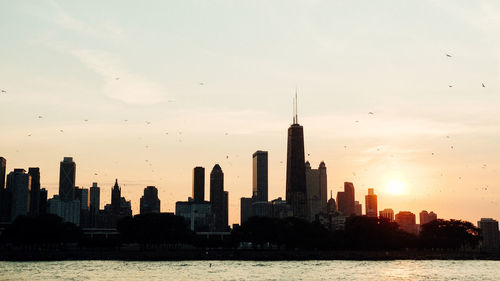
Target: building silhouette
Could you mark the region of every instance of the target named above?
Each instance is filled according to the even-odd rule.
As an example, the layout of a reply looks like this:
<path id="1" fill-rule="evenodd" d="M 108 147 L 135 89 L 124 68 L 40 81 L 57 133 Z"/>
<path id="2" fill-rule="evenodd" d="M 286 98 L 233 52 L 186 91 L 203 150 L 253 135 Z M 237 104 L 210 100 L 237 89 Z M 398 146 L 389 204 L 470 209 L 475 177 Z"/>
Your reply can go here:
<path id="1" fill-rule="evenodd" d="M 295 102 L 293 121 L 292 125 L 288 129 L 287 156 L 286 183 L 286 202 L 291 208 L 293 216 L 298 218 L 307 219 L 309 218 L 307 204 L 307 193 L 305 167 L 304 144 L 304 140 L 303 127 L 298 123 L 297 108 L 297 96 Z"/>
<path id="2" fill-rule="evenodd" d="M 206 201 L 200 202 L 195 201 L 193 198 L 188 198 L 188 201 L 182 201 L 176 202 L 175 215 L 183 217 L 191 230 L 197 232 L 208 232 L 213 230 L 213 216 L 212 207 L 211 203 Z"/>
<path id="3" fill-rule="evenodd" d="M 75 201 L 78 201 L 80 204 L 80 226 L 83 227 L 91 227 L 90 222 L 89 201 L 89 189 L 85 188 L 83 188 L 75 187 Z"/>
<path id="4" fill-rule="evenodd" d="M 309 162 L 306 162 L 305 165 L 306 176 L 307 196 L 307 201 L 309 217 L 309 221 L 314 221 L 317 215 L 321 213 L 326 213 L 327 197 L 327 174 L 325 162 L 321 162 L 318 169 L 312 169 Z"/>
<path id="5" fill-rule="evenodd" d="M 412 213 L 408 211 L 400 211 L 399 213 L 395 215 L 395 219 L 396 223 L 398 223 L 400 229 L 412 234 L 417 234 L 417 230 L 416 219 L 415 214 Z"/>
<path id="6" fill-rule="evenodd" d="M 355 192 L 354 188 L 353 183 L 349 182 L 344 182 L 344 191 L 342 192 L 338 192 L 337 195 L 337 207 L 339 212 L 344 216 L 350 216 L 354 214 L 355 214 Z"/>
<path id="7" fill-rule="evenodd" d="M 10 221 L 14 221 L 18 216 L 23 216 L 28 215 L 30 206 L 30 198 L 31 176 L 23 169 L 13 169 L 15 170 L 7 175 L 7 184 L 6 193 L 9 199 L 10 205 Z"/>
<path id="8" fill-rule="evenodd" d="M 41 189 L 40 180 L 40 169 L 37 167 L 30 167 L 28 170 L 28 174 L 29 174 L 31 178 L 30 197 L 30 215 L 33 216 L 38 216 L 40 212 L 40 187 Z"/>
<path id="9" fill-rule="evenodd" d="M 337 213 L 337 205 L 335 199 L 333 199 L 333 193 L 331 190 L 330 198 L 327 203 L 327 214 Z"/>
<path id="10" fill-rule="evenodd" d="M 252 182 L 252 196 L 254 199 L 256 201 L 268 202 L 268 151 L 263 151 L 257 150 L 252 156 L 252 165 L 253 169 Z"/>
<path id="11" fill-rule="evenodd" d="M 365 208 L 366 216 L 371 217 L 375 217 L 375 219 L 378 215 L 377 204 L 377 196 L 378 195 L 374 194 L 374 190 L 373 188 L 369 188 L 368 191 L 368 195 L 365 196 Z"/>
<path id="12" fill-rule="evenodd" d="M 47 199 L 48 201 L 48 193 L 46 189 L 45 188 L 41 188 L 40 191 L 39 209 L 39 213 L 40 215 L 45 214 L 48 212 Z"/>
<path id="13" fill-rule="evenodd" d="M 117 178 L 115 179 L 115 183 L 111 190 L 111 203 L 104 206 L 104 211 L 98 218 L 97 225 L 101 225 L 107 227 L 116 227 L 118 220 L 124 217 L 128 217 L 132 216 L 131 202 L 127 200 L 121 196 L 121 188 L 118 184 Z"/>
<path id="14" fill-rule="evenodd" d="M 97 183 L 95 181 L 90 188 L 90 200 L 89 209 L 91 214 L 94 213 L 94 214 L 98 212 L 100 209 L 100 188 L 99 188 Z"/>
<path id="15" fill-rule="evenodd" d="M 74 200 L 75 177 L 76 175 L 76 165 L 73 161 L 72 157 L 64 157 L 63 161 L 60 162 L 60 168 L 59 191 L 59 197 L 61 201 L 68 202 Z"/>
<path id="16" fill-rule="evenodd" d="M 158 189 L 154 186 L 147 186 L 144 190 L 144 194 L 140 199 L 140 214 L 155 213 L 160 213 L 160 200 L 158 197 Z"/>
<path id="17" fill-rule="evenodd" d="M 362 216 L 362 205 L 359 201 L 355 201 L 354 206 L 354 215 L 357 216 Z"/>
<path id="18" fill-rule="evenodd" d="M 205 168 L 203 167 L 198 167 L 200 166 L 193 168 L 193 184 L 192 193 L 193 199 L 197 202 L 204 202 L 205 200 Z"/>
<path id="19" fill-rule="evenodd" d="M 214 223 L 215 231 L 225 231 L 228 225 L 227 208 L 227 204 L 226 202 L 227 198 L 224 191 L 224 175 L 220 166 L 217 163 L 213 168 L 210 175 L 210 198 L 211 208 L 214 218 Z"/>
<path id="20" fill-rule="evenodd" d="M 253 198 L 248 198 L 242 197 L 240 200 L 240 224 L 242 224 L 246 222 L 252 215 L 252 208 Z"/>
<path id="21" fill-rule="evenodd" d="M 488 252 L 498 252 L 500 249 L 500 237 L 499 226 L 498 221 L 491 218 L 482 218 L 478 222 L 478 226 L 481 230 L 481 234 L 482 238 L 481 247 L 482 250 Z"/>
<path id="22" fill-rule="evenodd" d="M 111 212 L 114 216 L 115 215 L 119 216 L 121 212 L 121 189 L 118 184 L 117 179 L 115 179 L 115 183 L 111 190 Z"/>
<path id="23" fill-rule="evenodd" d="M 437 214 L 431 211 L 429 214 L 426 210 L 424 210 L 419 213 L 420 225 L 421 226 L 432 221 L 437 220 Z"/>
<path id="24" fill-rule="evenodd" d="M 75 225 L 80 226 L 80 210 L 81 206 L 79 200 L 63 201 L 59 195 L 54 195 L 53 198 L 49 199 L 47 202 L 48 209 L 48 213 L 57 215 L 63 219 L 66 222 L 74 223 Z"/>
<path id="25" fill-rule="evenodd" d="M 6 159 L 2 157 L 0 157 L 0 222 L 5 222 L 9 221 L 8 213 L 10 212 L 9 205 L 5 188 L 6 172 Z"/>
<path id="26" fill-rule="evenodd" d="M 382 220 L 382 218 L 388 220 L 389 222 L 393 222 L 394 220 L 394 211 L 392 209 L 388 208 L 385 209 L 380 211 L 379 212 L 379 216 Z"/>

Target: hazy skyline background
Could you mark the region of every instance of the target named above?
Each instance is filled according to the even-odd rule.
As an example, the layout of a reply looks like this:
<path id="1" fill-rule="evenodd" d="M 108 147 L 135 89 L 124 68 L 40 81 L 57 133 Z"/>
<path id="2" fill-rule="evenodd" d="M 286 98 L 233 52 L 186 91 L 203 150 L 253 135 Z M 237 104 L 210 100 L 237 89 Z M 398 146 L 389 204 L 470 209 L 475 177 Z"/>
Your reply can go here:
<path id="1" fill-rule="evenodd" d="M 206 170 L 206 200 L 209 193 L 209 174 L 216 162 L 221 165 L 225 178 L 225 190 L 229 191 L 229 223 L 239 222 L 239 198 L 251 196 L 251 154 L 257 150 L 269 150 L 269 198 L 285 197 L 286 133 L 292 119 L 292 99 L 296 86 L 299 92 L 299 123 L 304 126 L 306 158 L 314 169 L 324 160 L 328 170 L 328 193 L 341 191 L 344 181 L 353 181 L 357 199 L 363 204 L 368 187 L 376 188 L 379 209 L 409 210 L 417 214 L 423 209 L 435 211 L 440 218 L 462 218 L 476 223 L 480 217 L 500 218 L 500 96 L 500 3 L 492 1 L 213 1 L 149 1 L 145 3 L 130 1 L 83 2 L 43 1 L 0 1 L 0 88 L 7 92 L 0 94 L 1 155 L 7 159 L 7 170 L 40 166 L 42 187 L 48 188 L 50 198 L 58 192 L 59 162 L 66 156 L 73 157 L 77 165 L 76 185 L 87 188 L 97 181 L 101 189 L 101 208 L 110 201 L 110 190 L 116 177 L 122 187 L 122 195 L 131 200 L 134 213 L 138 213 L 140 197 L 148 184 L 158 187 L 162 211 L 175 211 L 175 201 L 184 201 L 191 195 L 193 167 L 202 165 Z M 385 189 L 390 180 L 401 180 L 406 186 L 402 195 L 388 194 Z"/>

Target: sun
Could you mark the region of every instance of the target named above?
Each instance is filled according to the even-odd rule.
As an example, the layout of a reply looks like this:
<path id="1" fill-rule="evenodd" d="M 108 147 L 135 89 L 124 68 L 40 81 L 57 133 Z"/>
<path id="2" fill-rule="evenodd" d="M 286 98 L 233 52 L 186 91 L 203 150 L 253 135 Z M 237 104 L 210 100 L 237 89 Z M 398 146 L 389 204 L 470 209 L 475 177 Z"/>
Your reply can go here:
<path id="1" fill-rule="evenodd" d="M 388 182 L 386 186 L 386 192 L 390 194 L 396 195 L 400 195 L 404 193 L 405 186 L 404 183 L 399 180 L 392 180 Z"/>

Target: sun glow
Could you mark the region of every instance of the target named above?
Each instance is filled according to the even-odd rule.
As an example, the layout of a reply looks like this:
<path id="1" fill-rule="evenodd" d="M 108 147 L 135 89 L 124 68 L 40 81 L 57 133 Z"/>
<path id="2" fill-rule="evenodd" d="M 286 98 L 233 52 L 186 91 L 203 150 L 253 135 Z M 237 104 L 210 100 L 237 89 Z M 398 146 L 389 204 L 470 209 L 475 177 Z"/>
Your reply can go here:
<path id="1" fill-rule="evenodd" d="M 404 183 L 399 180 L 392 180 L 388 182 L 386 186 L 386 192 L 390 194 L 396 195 L 400 195 L 404 193 L 405 186 Z"/>

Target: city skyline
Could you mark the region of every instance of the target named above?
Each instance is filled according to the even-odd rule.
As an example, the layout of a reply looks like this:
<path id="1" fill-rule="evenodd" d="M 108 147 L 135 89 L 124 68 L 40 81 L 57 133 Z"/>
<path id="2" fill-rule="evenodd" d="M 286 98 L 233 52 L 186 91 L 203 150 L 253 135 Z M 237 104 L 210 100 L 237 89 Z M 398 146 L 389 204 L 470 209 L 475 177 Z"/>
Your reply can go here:
<path id="1" fill-rule="evenodd" d="M 51 1 L 35 3 L 1 3 L 1 33 L 6 40 L 1 44 L 0 93 L 1 156 L 7 159 L 7 173 L 19 168 L 40 167 L 41 187 L 48 189 L 48 199 L 59 192 L 59 164 L 63 157 L 72 157 L 77 165 L 75 186 L 88 188 L 96 181 L 101 189 L 101 201 L 107 201 L 116 177 L 120 180 L 122 195 L 132 201 L 134 214 L 139 213 L 140 197 L 147 186 L 157 187 L 162 212 L 174 212 L 176 203 L 192 195 L 192 170 L 197 166 L 209 168 L 218 162 L 224 172 L 224 190 L 229 191 L 229 220 L 231 224 L 239 221 L 240 198 L 247 196 L 252 188 L 252 153 L 258 150 L 268 151 L 269 199 L 285 196 L 287 128 L 290 124 L 293 91 L 298 88 L 300 103 L 300 122 L 304 129 L 305 159 L 315 168 L 324 160 L 328 168 L 328 193 L 341 191 L 344 182 L 353 182 L 356 189 L 355 198 L 363 204 L 367 188 L 374 188 L 378 197 L 378 210 L 390 208 L 419 214 L 421 210 L 434 210 L 443 218 L 460 218 L 474 222 L 483 217 L 500 218 L 500 153 L 498 145 L 500 58 L 497 52 L 500 8 L 497 3 L 483 2 L 479 5 L 425 1 L 417 3 L 363 3 L 370 9 L 362 9 L 355 3 L 302 2 L 187 4 L 156 3 L 156 9 L 123 2 L 119 14 L 110 3 L 69 3 Z M 389 183 L 403 183 L 402 193 L 390 192 Z M 210 193 L 205 183 L 205 198 Z"/>

